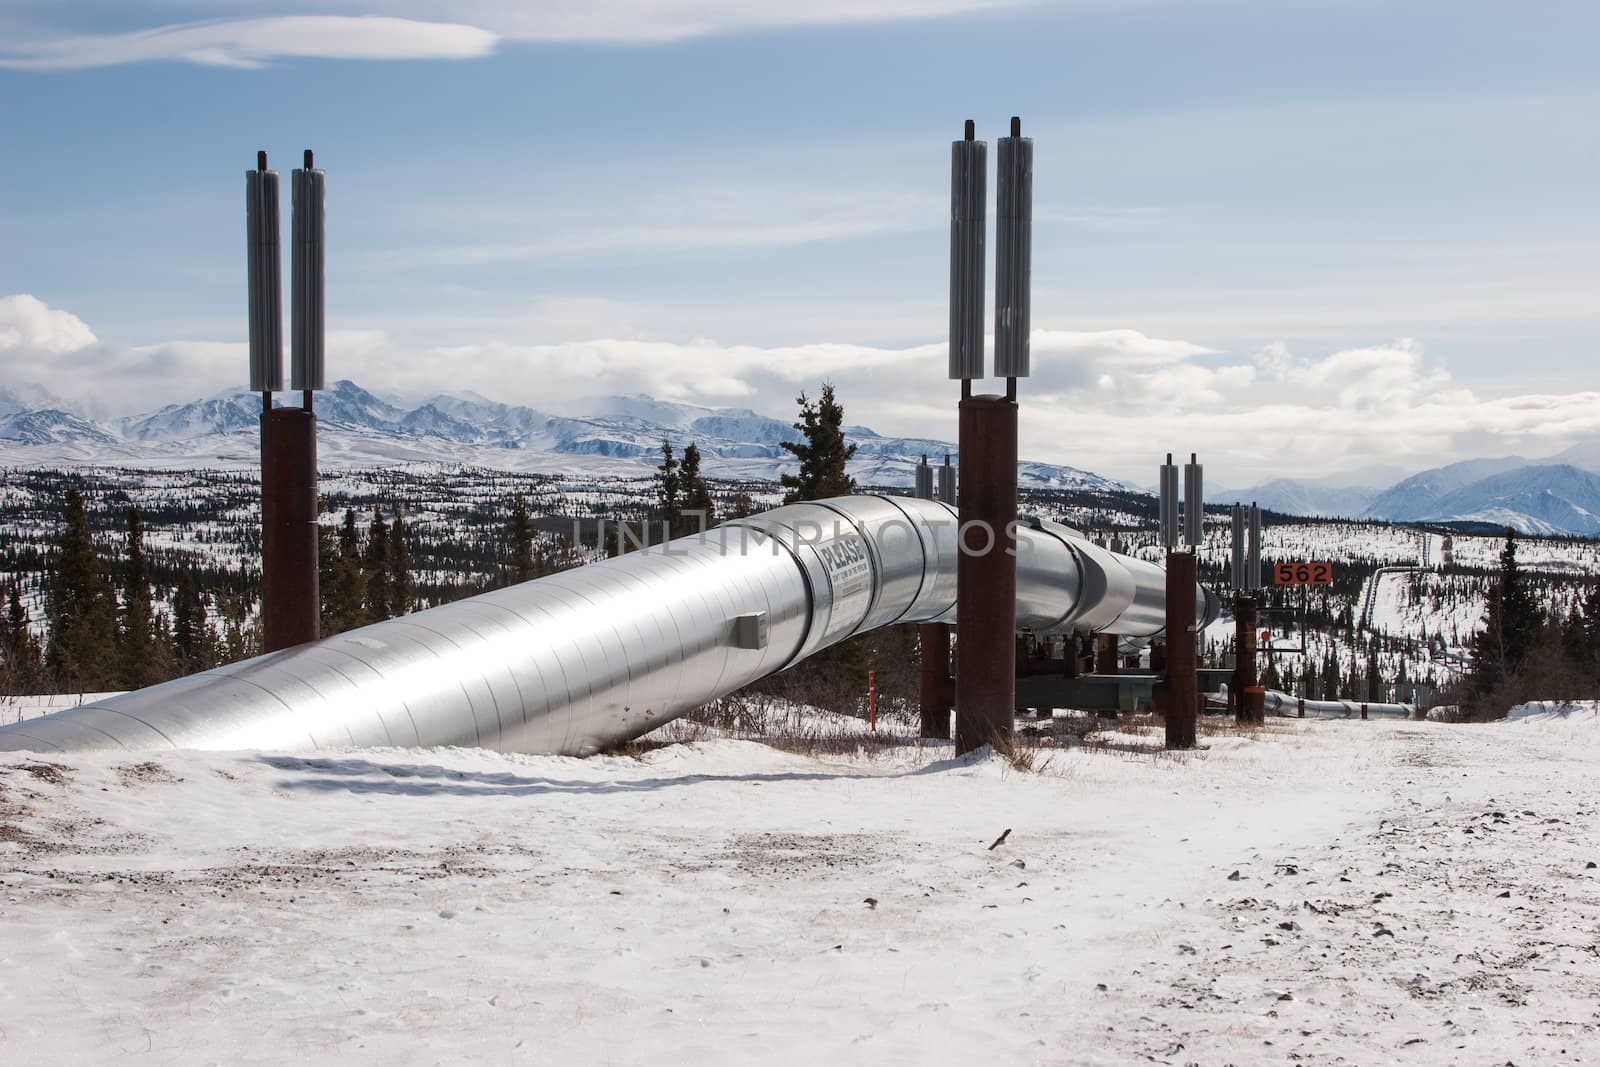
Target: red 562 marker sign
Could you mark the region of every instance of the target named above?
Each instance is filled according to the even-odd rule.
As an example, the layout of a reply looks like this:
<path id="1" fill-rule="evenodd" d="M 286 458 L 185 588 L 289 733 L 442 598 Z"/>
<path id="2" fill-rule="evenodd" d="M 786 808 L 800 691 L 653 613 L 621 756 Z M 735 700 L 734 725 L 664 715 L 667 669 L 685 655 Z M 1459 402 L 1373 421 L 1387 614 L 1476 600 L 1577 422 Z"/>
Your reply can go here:
<path id="1" fill-rule="evenodd" d="M 1333 581 L 1333 569 L 1331 563 L 1277 563 L 1273 568 L 1275 585 L 1331 585 Z"/>

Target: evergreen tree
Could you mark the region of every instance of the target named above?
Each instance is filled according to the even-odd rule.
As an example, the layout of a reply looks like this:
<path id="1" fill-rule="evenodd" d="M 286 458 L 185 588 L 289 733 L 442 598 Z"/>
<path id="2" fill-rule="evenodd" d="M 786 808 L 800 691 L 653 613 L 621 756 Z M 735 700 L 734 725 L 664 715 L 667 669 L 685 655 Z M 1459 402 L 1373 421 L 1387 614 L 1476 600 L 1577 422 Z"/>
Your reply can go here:
<path id="1" fill-rule="evenodd" d="M 701 459 L 697 445 L 692 442 L 685 446 L 679 468 L 681 507 L 682 533 L 692 533 L 706 530 L 715 524 L 715 503 L 700 469 Z"/>
<path id="2" fill-rule="evenodd" d="M 513 550 L 512 567 L 512 582 L 517 583 L 526 582 L 538 576 L 533 549 L 534 536 L 531 520 L 525 496 L 519 493 L 514 496 L 509 524 L 509 532 Z"/>
<path id="3" fill-rule="evenodd" d="M 1590 586 L 1584 601 L 1582 611 L 1582 629 L 1581 638 L 1582 648 L 1576 658 L 1584 671 L 1592 678 L 1600 674 L 1600 582 Z"/>
<path id="4" fill-rule="evenodd" d="M 0 618 L 0 655 L 4 658 L 8 687 L 15 694 L 38 692 L 42 682 L 42 656 L 38 640 L 32 633 L 27 612 L 21 601 L 19 584 L 13 579 L 8 588 L 6 611 Z"/>
<path id="5" fill-rule="evenodd" d="M 1275 662 L 1270 658 L 1258 684 L 1266 689 L 1274 691 L 1282 691 L 1284 687 Z"/>
<path id="6" fill-rule="evenodd" d="M 368 622 L 377 622 L 391 617 L 389 554 L 389 534 L 387 525 L 379 509 L 375 507 L 366 542 L 364 563 L 365 601 L 365 614 Z"/>
<path id="7" fill-rule="evenodd" d="M 667 537 L 676 535 L 681 522 L 682 494 L 683 485 L 680 466 L 674 458 L 673 450 L 669 440 L 663 438 L 660 449 L 663 459 L 655 477 L 656 483 L 658 516 Z"/>
<path id="8" fill-rule="evenodd" d="M 1536 642 L 1542 622 L 1541 613 L 1533 592 L 1516 559 L 1516 533 L 1508 527 L 1505 545 L 1501 552 L 1499 578 L 1490 591 L 1483 620 L 1483 629 L 1472 639 L 1469 678 L 1471 691 L 1481 698 L 1488 696 L 1506 682 L 1514 678 Z"/>
<path id="9" fill-rule="evenodd" d="M 782 442 L 782 447 L 799 460 L 799 472 L 794 475 L 784 474 L 780 480 L 786 490 L 784 503 L 844 496 L 854 491 L 855 483 L 847 474 L 847 463 L 857 451 L 854 444 L 846 445 L 843 430 L 843 408 L 836 400 L 832 383 L 823 383 L 820 402 L 812 403 L 803 392 L 797 399 L 800 409 L 800 420 L 793 424 L 802 437 L 800 442 Z"/>
<path id="10" fill-rule="evenodd" d="M 1324 660 L 1319 687 L 1320 699 L 1337 699 L 1339 695 L 1340 683 L 1340 672 L 1336 655 L 1331 649 Z"/>
<path id="11" fill-rule="evenodd" d="M 755 505 L 753 499 L 747 491 L 741 490 L 735 494 L 729 508 L 728 518 L 733 519 L 745 518 L 755 513 Z"/>
<path id="12" fill-rule="evenodd" d="M 318 552 L 320 632 L 322 636 L 329 636 L 342 631 L 339 622 L 338 599 L 340 583 L 339 559 L 336 553 L 333 534 L 328 526 L 318 525 Z"/>
<path id="13" fill-rule="evenodd" d="M 64 511 L 64 524 L 57 547 L 47 595 L 47 613 L 51 630 L 46 650 L 46 666 L 54 684 L 66 692 L 102 689 L 115 682 L 117 610 L 115 593 L 90 539 L 84 503 L 76 488 L 67 492 Z"/>
<path id="14" fill-rule="evenodd" d="M 334 627 L 331 632 L 342 632 L 364 625 L 367 621 L 365 607 L 365 584 L 362 566 L 360 536 L 354 510 L 347 508 L 340 529 L 337 545 L 337 560 L 331 598 Z"/>
<path id="15" fill-rule="evenodd" d="M 122 616 L 119 637 L 120 684 L 127 689 L 141 688 L 157 680 L 154 650 L 153 599 L 144 547 L 142 517 L 138 507 L 130 507 L 127 512 L 127 545 L 124 563 Z"/>
<path id="16" fill-rule="evenodd" d="M 164 611 L 158 611 L 155 616 L 153 627 L 153 664 L 152 675 L 155 682 L 169 680 L 181 674 L 176 655 L 170 615 Z"/>
<path id="17" fill-rule="evenodd" d="M 398 616 L 406 614 L 412 611 L 414 595 L 408 548 L 406 541 L 403 515 L 397 507 L 389 532 L 390 540 L 389 555 L 391 616 Z"/>
<path id="18" fill-rule="evenodd" d="M 207 634 L 212 637 L 211 659 L 218 663 L 231 663 L 259 654 L 261 644 L 258 628 L 248 625 L 249 606 L 243 596 L 223 594 L 218 596 L 216 607 L 223 626 L 220 648 L 216 645 L 214 635 Z"/>
<path id="19" fill-rule="evenodd" d="M 178 668 L 183 675 L 206 669 L 203 653 L 203 633 L 206 627 L 205 608 L 199 599 L 193 579 L 189 571 L 185 570 L 180 573 L 174 597 L 173 626 L 172 640 Z"/>

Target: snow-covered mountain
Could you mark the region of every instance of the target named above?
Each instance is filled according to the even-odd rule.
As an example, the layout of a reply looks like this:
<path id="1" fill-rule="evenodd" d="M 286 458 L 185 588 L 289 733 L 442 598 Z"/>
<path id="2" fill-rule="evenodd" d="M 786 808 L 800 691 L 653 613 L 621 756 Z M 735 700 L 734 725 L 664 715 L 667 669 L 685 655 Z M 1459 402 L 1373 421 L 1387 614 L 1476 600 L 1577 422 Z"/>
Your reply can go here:
<path id="1" fill-rule="evenodd" d="M 1355 517 L 1364 513 L 1381 489 L 1369 486 L 1328 486 L 1292 479 L 1272 479 L 1246 490 L 1220 490 L 1206 494 L 1213 503 L 1257 503 L 1264 509 L 1282 514 L 1321 517 Z"/>
<path id="2" fill-rule="evenodd" d="M 1376 498 L 1365 512 L 1365 517 L 1396 521 L 1468 521 L 1515 527 L 1524 533 L 1600 535 L 1600 476 L 1569 463 L 1532 463 L 1518 456 L 1495 459 L 1473 460 L 1425 471 L 1400 482 Z"/>
<path id="3" fill-rule="evenodd" d="M 314 397 L 319 423 L 319 455 L 324 463 L 350 466 L 425 461 L 441 461 L 550 472 L 646 473 L 658 463 L 663 437 L 679 448 L 693 440 L 701 451 L 706 472 L 717 477 L 770 480 L 795 469 L 793 458 L 780 445 L 798 438 L 790 422 L 742 408 L 710 408 L 638 396 L 597 397 L 573 406 L 584 414 L 553 415 L 523 406 L 502 404 L 470 392 L 435 395 L 407 408 L 342 379 Z M 30 407 L 31 393 L 5 393 L 1 398 L 0 429 L 0 458 L 8 462 L 128 463 L 132 462 L 245 464 L 253 462 L 260 396 L 243 391 L 225 393 L 106 423 L 96 423 L 59 409 Z M 888 437 L 858 425 L 846 431 L 858 450 L 850 470 L 861 484 L 909 485 L 923 455 L 937 465 L 955 445 L 931 439 Z M 1023 486 L 1114 490 L 1126 488 L 1118 482 L 1065 465 L 1023 462 L 1018 475 Z"/>
<path id="4" fill-rule="evenodd" d="M 0 442 L 10 445 L 59 445 L 64 444 L 115 445 L 118 439 L 105 429 L 77 415 L 54 407 L 40 410 L 22 409 L 0 416 Z"/>

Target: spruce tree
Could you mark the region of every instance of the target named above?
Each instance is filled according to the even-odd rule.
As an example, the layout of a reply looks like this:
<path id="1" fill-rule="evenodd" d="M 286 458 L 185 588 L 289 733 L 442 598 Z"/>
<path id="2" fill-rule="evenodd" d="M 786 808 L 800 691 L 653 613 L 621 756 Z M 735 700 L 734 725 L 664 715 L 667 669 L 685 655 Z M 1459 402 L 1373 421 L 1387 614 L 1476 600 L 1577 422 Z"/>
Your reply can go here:
<path id="1" fill-rule="evenodd" d="M 17 665 L 12 634 L 12 624 L 8 613 L 0 611 L 0 695 L 10 695 L 22 691 L 16 684 Z"/>
<path id="2" fill-rule="evenodd" d="M 407 614 L 412 610 L 414 594 L 408 547 L 406 542 L 403 515 L 397 507 L 389 532 L 390 605 L 392 617 Z"/>
<path id="3" fill-rule="evenodd" d="M 340 529 L 337 546 L 337 561 L 333 586 L 332 607 L 335 623 L 334 632 L 343 632 L 366 624 L 364 573 L 362 568 L 360 535 L 354 510 L 347 508 Z"/>
<path id="4" fill-rule="evenodd" d="M 741 490 L 735 494 L 731 502 L 727 518 L 734 519 L 745 518 L 755 513 L 755 505 L 753 499 L 747 491 Z"/>
<path id="5" fill-rule="evenodd" d="M 184 674 L 193 673 L 204 668 L 202 661 L 202 633 L 206 625 L 204 607 L 200 602 L 192 576 L 187 569 L 180 573 L 174 597 L 172 640 L 179 671 Z"/>
<path id="6" fill-rule="evenodd" d="M 389 535 L 387 525 L 379 509 L 375 508 L 367 537 L 364 564 L 365 598 L 366 617 L 369 622 L 377 622 L 391 617 L 389 554 Z"/>
<path id="7" fill-rule="evenodd" d="M 1472 640 L 1469 678 L 1471 690 L 1480 698 L 1488 696 L 1505 683 L 1515 677 L 1536 642 L 1542 622 L 1541 612 L 1527 578 L 1522 572 L 1516 558 L 1516 533 L 1509 527 L 1500 558 L 1500 571 L 1498 579 L 1490 591 L 1481 629 Z"/>
<path id="8" fill-rule="evenodd" d="M 682 533 L 692 533 L 706 530 L 715 524 L 715 503 L 700 468 L 701 458 L 697 445 L 692 442 L 685 446 L 679 467 Z"/>
<path id="9" fill-rule="evenodd" d="M 47 613 L 51 630 L 46 650 L 46 666 L 53 683 L 66 693 L 100 689 L 115 683 L 117 608 L 115 593 L 90 539 L 84 503 L 76 488 L 67 491 L 63 515 L 64 525 L 57 544 L 47 597 Z"/>
<path id="10" fill-rule="evenodd" d="M 21 601 L 19 584 L 14 580 L 9 584 L 5 614 L 0 617 L 0 654 L 4 659 L 11 692 L 20 694 L 37 692 L 42 682 L 42 657 L 38 640 L 32 633 L 28 614 Z"/>
<path id="11" fill-rule="evenodd" d="M 155 682 L 157 668 L 154 652 L 153 599 L 143 539 L 142 515 L 137 507 L 130 507 L 127 512 L 127 543 L 123 577 L 123 598 L 119 645 L 120 684 L 127 689 L 141 688 Z"/>
<path id="12" fill-rule="evenodd" d="M 680 466 L 675 459 L 670 441 L 663 437 L 660 449 L 663 458 L 655 477 L 656 485 L 658 518 L 666 539 L 675 536 L 681 523 L 682 491 L 683 486 Z"/>
<path id="13" fill-rule="evenodd" d="M 848 495 L 856 488 L 847 471 L 847 463 L 857 451 L 854 444 L 846 445 L 843 430 L 843 408 L 836 400 L 832 383 L 823 383 L 820 402 L 812 403 L 803 392 L 797 399 L 800 409 L 800 419 L 793 425 L 803 438 L 797 442 L 782 442 L 782 447 L 798 459 L 799 469 L 795 475 L 783 474 L 780 481 L 786 490 L 784 504 Z"/>
<path id="14" fill-rule="evenodd" d="M 526 582 L 538 576 L 533 550 L 533 529 L 525 496 L 519 493 L 514 496 L 508 527 L 512 546 L 512 582 L 517 583 Z"/>
<path id="15" fill-rule="evenodd" d="M 330 636 L 341 631 L 338 608 L 339 576 L 339 563 L 332 531 L 326 525 L 318 525 L 318 552 L 320 632 L 322 636 Z"/>

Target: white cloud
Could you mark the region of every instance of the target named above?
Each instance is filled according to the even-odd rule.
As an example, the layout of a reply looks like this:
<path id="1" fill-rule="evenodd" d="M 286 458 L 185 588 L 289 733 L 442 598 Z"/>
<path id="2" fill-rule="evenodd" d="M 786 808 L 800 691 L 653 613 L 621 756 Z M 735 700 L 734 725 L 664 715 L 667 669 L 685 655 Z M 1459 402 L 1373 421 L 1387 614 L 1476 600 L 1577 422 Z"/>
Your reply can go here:
<path id="1" fill-rule="evenodd" d="M 11 349 L 30 350 L 52 354 L 68 352 L 94 344 L 97 338 L 82 320 L 67 312 L 51 308 L 31 294 L 17 294 L 0 298 L 0 351 Z"/>
<path id="2" fill-rule="evenodd" d="M 125 33 L 67 36 L 14 45 L 0 53 L 0 68 L 27 70 L 72 70 L 160 60 L 185 61 L 201 65 L 257 69 L 276 59 L 296 57 L 356 59 L 467 59 L 489 54 L 499 39 L 497 34 L 479 27 L 449 22 L 428 22 L 394 17 L 315 15 L 271 17 L 169 25 Z"/>
<path id="3" fill-rule="evenodd" d="M 1400 464 L 1414 469 L 1482 454 L 1546 455 L 1600 434 L 1600 393 L 1526 394 L 1481 398 L 1453 381 L 1447 370 L 1412 340 L 1348 348 L 1314 358 L 1299 357 L 1283 344 L 1270 345 L 1245 363 L 1191 342 L 1122 330 L 1034 332 L 1032 376 L 1020 385 L 1022 450 L 1026 458 L 1066 463 L 1147 483 L 1162 452 L 1200 452 L 1213 485 L 1248 485 L 1266 477 L 1330 475 L 1376 464 Z M 611 313 L 613 304 L 553 301 L 533 308 L 528 319 L 491 325 L 453 322 L 449 331 L 459 338 L 504 329 L 498 340 L 416 345 L 374 324 L 345 324 L 328 335 L 330 373 L 378 390 L 417 396 L 469 388 L 501 400 L 561 413 L 583 396 L 633 392 L 713 406 L 743 406 L 783 418 L 791 413 L 796 394 L 833 380 L 852 422 L 897 435 L 954 439 L 957 384 L 948 380 L 943 342 L 906 346 L 824 343 L 761 346 L 645 335 L 528 342 Z M 247 374 L 243 343 L 183 341 L 136 347 L 100 341 L 80 318 L 25 295 L 0 298 L 0 381 L 36 383 L 100 414 L 128 414 L 242 385 Z"/>
<path id="4" fill-rule="evenodd" d="M 555 42 L 662 43 L 724 33 L 798 26 L 932 18 L 1025 4 L 1028 0 L 818 0 L 805 4 L 740 0 L 470 0 L 307 0 L 290 6 L 293 13 L 260 17 L 228 17 L 243 10 L 257 16 L 271 1 L 200 0 L 183 6 L 206 18 L 110 34 L 64 34 L 14 42 L 0 49 L 0 69 L 69 70 L 151 61 L 177 61 L 248 69 L 290 57 L 357 59 L 465 59 L 487 55 L 502 38 Z M 123 5 L 122 12 L 147 10 L 156 18 L 172 5 L 146 2 Z"/>

